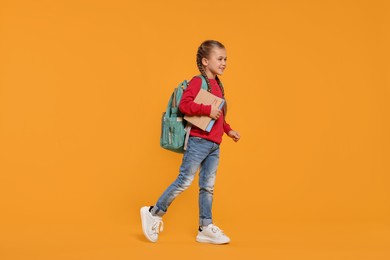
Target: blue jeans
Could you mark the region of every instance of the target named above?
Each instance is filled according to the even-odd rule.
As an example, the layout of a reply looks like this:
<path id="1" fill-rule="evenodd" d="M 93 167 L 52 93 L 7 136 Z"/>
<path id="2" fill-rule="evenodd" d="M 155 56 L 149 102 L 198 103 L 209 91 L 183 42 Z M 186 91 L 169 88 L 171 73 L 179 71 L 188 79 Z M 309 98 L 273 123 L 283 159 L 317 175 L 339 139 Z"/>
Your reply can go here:
<path id="1" fill-rule="evenodd" d="M 217 168 L 218 167 L 220 150 L 219 145 L 215 143 L 202 138 L 194 137 L 190 137 L 188 143 L 187 149 L 184 155 L 180 169 L 180 173 L 175 181 L 166 189 L 152 209 L 152 214 L 162 216 L 166 213 L 169 206 L 178 195 L 190 186 L 198 169 L 200 168 L 199 179 L 199 222 L 200 226 L 206 226 L 212 223 L 212 211 L 213 194 Z"/>

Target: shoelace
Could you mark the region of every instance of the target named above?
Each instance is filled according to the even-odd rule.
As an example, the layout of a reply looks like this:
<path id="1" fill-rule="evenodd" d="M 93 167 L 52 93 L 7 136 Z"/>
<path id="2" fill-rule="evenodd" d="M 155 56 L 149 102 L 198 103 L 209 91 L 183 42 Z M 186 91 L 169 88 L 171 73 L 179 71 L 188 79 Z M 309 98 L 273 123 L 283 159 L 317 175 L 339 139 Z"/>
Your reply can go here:
<path id="1" fill-rule="evenodd" d="M 152 231 L 156 234 L 163 231 L 163 221 L 159 220 L 161 221 L 156 221 L 158 220 L 154 221 L 153 225 L 152 226 Z"/>

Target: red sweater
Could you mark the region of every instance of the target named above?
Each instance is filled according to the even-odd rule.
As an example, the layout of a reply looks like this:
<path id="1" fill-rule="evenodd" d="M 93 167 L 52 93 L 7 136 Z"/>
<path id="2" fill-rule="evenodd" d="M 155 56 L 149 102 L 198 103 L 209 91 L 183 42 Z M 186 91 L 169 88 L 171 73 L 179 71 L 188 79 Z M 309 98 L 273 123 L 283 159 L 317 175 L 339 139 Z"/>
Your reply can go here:
<path id="1" fill-rule="evenodd" d="M 198 115 L 204 115 L 209 116 L 211 111 L 211 105 L 207 105 L 199 104 L 193 102 L 201 88 L 202 83 L 202 79 L 197 76 L 192 79 L 184 92 L 181 100 L 179 106 L 180 111 L 184 114 L 189 116 Z M 224 120 L 224 116 L 220 116 L 216 121 L 213 126 L 210 132 L 206 132 L 195 126 L 192 126 L 190 136 L 200 137 L 209 140 L 218 144 L 222 143 L 222 138 L 224 131 L 227 135 L 231 129 L 230 125 Z M 216 80 L 214 79 L 209 79 L 211 87 L 211 93 L 217 96 L 222 98 L 222 92 Z"/>

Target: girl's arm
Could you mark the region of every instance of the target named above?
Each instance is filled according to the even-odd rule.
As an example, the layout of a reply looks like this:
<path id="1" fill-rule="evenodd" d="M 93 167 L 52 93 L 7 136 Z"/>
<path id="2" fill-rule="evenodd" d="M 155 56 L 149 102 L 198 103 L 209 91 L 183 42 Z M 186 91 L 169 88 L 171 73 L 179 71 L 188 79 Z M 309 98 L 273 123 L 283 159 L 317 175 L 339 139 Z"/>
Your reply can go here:
<path id="1" fill-rule="evenodd" d="M 225 133 L 228 134 L 229 134 L 229 133 L 232 129 L 228 123 L 224 120 L 223 126 L 224 130 Z"/>
<path id="2" fill-rule="evenodd" d="M 204 115 L 209 116 L 211 111 L 211 105 L 207 105 L 199 104 L 195 103 L 194 100 L 201 88 L 202 80 L 200 77 L 194 77 L 190 82 L 188 86 L 184 92 L 181 100 L 179 106 L 179 110 L 184 114 L 189 116 L 200 115 L 198 116 Z"/>
<path id="3" fill-rule="evenodd" d="M 228 123 L 224 120 L 223 129 L 224 127 L 224 132 L 231 138 L 236 142 L 240 140 L 240 134 L 232 129 Z"/>

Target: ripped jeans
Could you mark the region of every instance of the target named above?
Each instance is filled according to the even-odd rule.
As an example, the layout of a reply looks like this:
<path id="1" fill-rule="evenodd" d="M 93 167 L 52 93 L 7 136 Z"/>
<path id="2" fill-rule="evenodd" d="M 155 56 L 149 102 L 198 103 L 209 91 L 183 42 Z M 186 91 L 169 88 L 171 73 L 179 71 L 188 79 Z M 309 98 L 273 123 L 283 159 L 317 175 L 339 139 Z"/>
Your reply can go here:
<path id="1" fill-rule="evenodd" d="M 198 169 L 200 168 L 199 177 L 199 226 L 206 226 L 212 223 L 212 210 L 213 194 L 217 168 L 218 167 L 220 150 L 218 144 L 199 137 L 190 137 L 188 143 L 187 149 L 184 155 L 180 169 L 180 173 L 177 178 L 163 193 L 151 211 L 153 215 L 163 216 L 166 213 L 169 206 L 178 195 L 190 186 Z"/>

